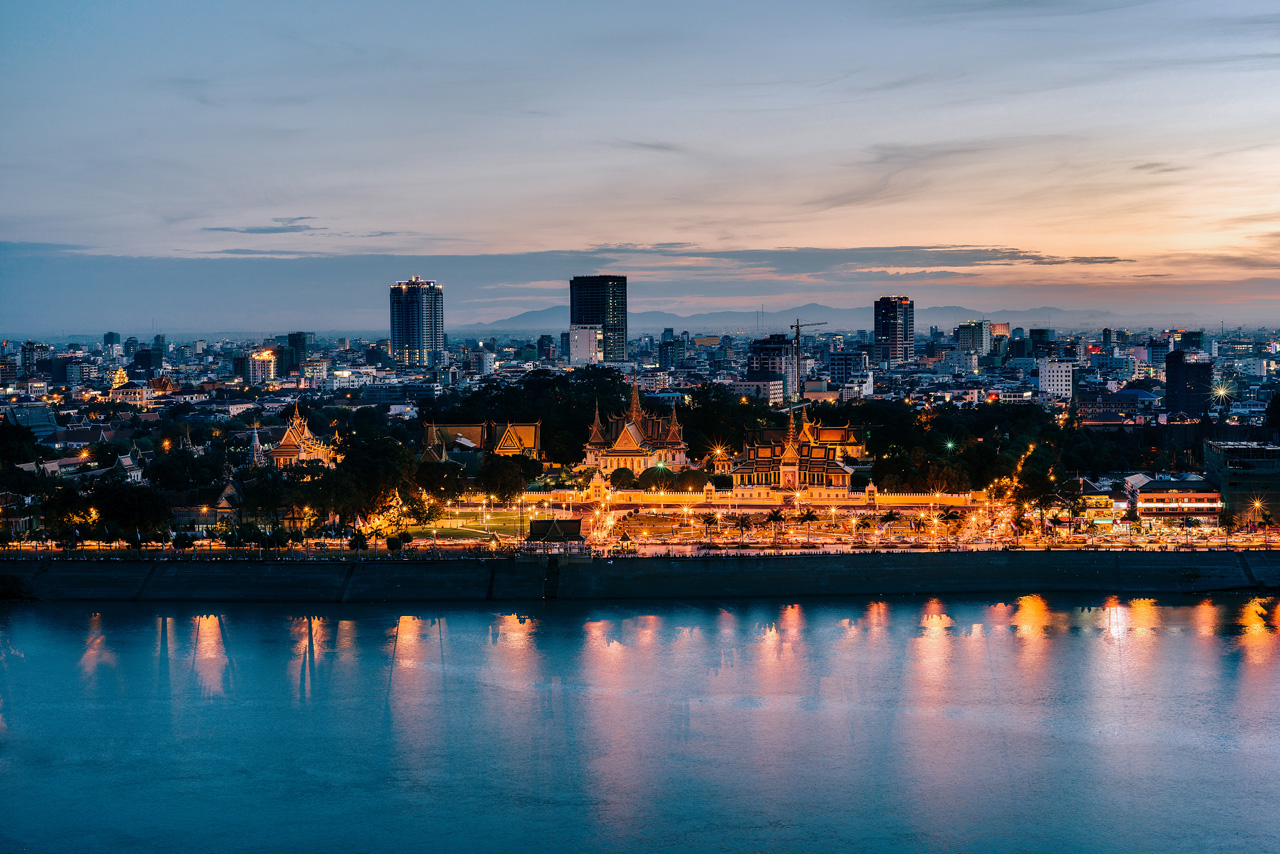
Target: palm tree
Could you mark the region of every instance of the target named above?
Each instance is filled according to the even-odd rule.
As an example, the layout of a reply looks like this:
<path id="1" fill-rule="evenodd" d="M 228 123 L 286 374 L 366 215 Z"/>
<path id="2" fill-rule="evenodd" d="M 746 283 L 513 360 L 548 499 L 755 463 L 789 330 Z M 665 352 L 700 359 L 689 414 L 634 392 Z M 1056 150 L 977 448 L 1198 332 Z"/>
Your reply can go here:
<path id="1" fill-rule="evenodd" d="M 764 522 L 773 527 L 773 540 L 776 545 L 778 534 L 778 526 L 785 521 L 785 517 L 781 510 L 776 508 L 768 512 L 764 518 Z"/>
<path id="2" fill-rule="evenodd" d="M 743 538 L 752 526 L 752 520 L 750 516 L 745 514 L 742 514 L 735 517 L 733 521 L 740 533 Z"/>
<path id="3" fill-rule="evenodd" d="M 871 519 L 866 516 L 859 516 L 854 526 L 854 529 L 859 532 L 865 532 L 873 527 Z"/>
<path id="4" fill-rule="evenodd" d="M 709 539 L 710 535 L 710 530 L 712 526 L 717 524 L 717 516 L 713 513 L 706 513 L 700 518 L 704 526 L 704 531 Z"/>
<path id="5" fill-rule="evenodd" d="M 819 519 L 817 513 L 811 508 L 805 508 L 797 514 L 795 521 L 806 525 L 806 546 L 809 542 L 811 533 L 811 523 Z"/>

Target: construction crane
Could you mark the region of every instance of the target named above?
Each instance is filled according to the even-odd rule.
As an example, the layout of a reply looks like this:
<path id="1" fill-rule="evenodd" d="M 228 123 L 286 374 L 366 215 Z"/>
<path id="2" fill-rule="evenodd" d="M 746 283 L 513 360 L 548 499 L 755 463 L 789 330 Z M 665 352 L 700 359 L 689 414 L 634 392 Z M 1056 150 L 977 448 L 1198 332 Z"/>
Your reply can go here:
<path id="1" fill-rule="evenodd" d="M 804 386 L 801 376 L 800 366 L 801 362 L 800 356 L 801 352 L 801 329 L 814 326 L 827 325 L 827 322 L 816 322 L 802 323 L 798 317 L 795 323 L 788 328 L 795 330 L 795 356 L 797 395 L 798 399 L 804 401 Z"/>

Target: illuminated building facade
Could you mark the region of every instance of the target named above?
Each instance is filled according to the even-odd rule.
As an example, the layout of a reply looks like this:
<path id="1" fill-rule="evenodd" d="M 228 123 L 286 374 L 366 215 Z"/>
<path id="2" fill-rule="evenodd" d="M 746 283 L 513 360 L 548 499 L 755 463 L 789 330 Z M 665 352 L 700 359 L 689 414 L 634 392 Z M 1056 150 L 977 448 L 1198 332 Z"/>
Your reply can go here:
<path id="1" fill-rule="evenodd" d="M 277 362 L 275 352 L 271 350 L 264 350 L 251 354 L 246 363 L 246 382 L 250 385 L 261 385 L 276 377 Z"/>
<path id="2" fill-rule="evenodd" d="M 595 467 L 606 477 L 615 469 L 626 468 L 637 474 L 649 468 L 660 466 L 677 472 L 688 465 L 688 449 L 673 405 L 670 416 L 655 416 L 645 412 L 640 402 L 639 387 L 633 384 L 630 407 L 624 415 L 602 421 L 598 407 L 585 450 L 587 466 Z"/>
<path id="3" fill-rule="evenodd" d="M 913 361 L 915 357 L 914 332 L 914 302 L 906 296 L 884 296 L 874 302 L 874 342 L 877 361 L 897 365 Z"/>
<path id="4" fill-rule="evenodd" d="M 304 461 L 316 461 L 332 468 L 336 462 L 335 454 L 331 446 L 315 437 L 310 431 L 305 420 L 296 406 L 285 434 L 277 445 L 264 454 L 276 468 L 284 468 Z"/>
<path id="5" fill-rule="evenodd" d="M 799 432 L 791 415 L 786 435 L 782 440 L 748 445 L 742 459 L 732 471 L 734 493 L 754 497 L 763 497 L 769 494 L 799 493 L 811 500 L 819 500 L 848 497 L 853 469 L 842 461 L 841 443 L 817 443 L 813 426 L 806 421 Z"/>
<path id="6" fill-rule="evenodd" d="M 437 282 L 414 276 L 408 280 L 395 283 L 390 290 L 391 355 L 397 364 L 406 367 L 439 367 L 446 363 L 445 340 L 443 318 L 443 288 Z"/>

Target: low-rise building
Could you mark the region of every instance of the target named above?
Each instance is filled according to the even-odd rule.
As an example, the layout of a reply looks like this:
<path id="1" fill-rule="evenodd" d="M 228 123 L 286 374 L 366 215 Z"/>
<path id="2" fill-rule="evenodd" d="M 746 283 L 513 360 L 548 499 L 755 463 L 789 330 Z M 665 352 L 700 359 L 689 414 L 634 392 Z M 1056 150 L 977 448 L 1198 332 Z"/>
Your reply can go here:
<path id="1" fill-rule="evenodd" d="M 1271 443 L 1206 441 L 1204 447 L 1206 476 L 1220 491 L 1224 509 L 1240 519 L 1269 514 L 1280 516 L 1280 447 Z"/>

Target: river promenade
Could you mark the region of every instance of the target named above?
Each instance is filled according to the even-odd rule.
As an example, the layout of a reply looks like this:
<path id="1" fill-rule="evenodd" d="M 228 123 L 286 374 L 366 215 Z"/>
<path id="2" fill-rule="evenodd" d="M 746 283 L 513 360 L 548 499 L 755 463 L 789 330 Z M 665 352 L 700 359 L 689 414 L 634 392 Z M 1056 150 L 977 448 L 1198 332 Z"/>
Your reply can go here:
<path id="1" fill-rule="evenodd" d="M 1280 553 L 1264 550 L 1159 552 L 1147 551 L 1028 550 L 1022 551 L 869 552 L 842 554 L 784 554 L 765 556 L 626 557 L 513 556 L 386 560 L 211 560 L 197 558 L 141 560 L 34 558 L 0 560 L 0 598 L 45 601 L 128 601 L 361 602 L 575 600 L 975 593 L 1082 592 L 1111 594 L 1252 591 L 1280 588 Z"/>

